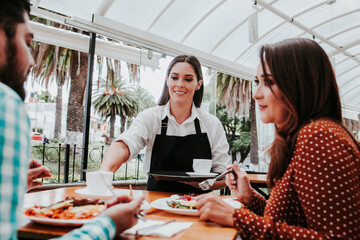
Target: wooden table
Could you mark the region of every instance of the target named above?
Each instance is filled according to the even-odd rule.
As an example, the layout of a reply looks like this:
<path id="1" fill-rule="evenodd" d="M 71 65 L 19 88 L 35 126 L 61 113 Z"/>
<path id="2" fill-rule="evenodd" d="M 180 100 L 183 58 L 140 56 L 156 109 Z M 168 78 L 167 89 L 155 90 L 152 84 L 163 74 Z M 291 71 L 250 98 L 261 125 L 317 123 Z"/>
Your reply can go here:
<path id="1" fill-rule="evenodd" d="M 173 214 L 157 209 L 151 208 L 147 213 L 146 218 L 154 220 L 160 220 L 165 221 L 171 219 L 176 219 L 176 221 L 193 222 L 193 225 L 189 228 L 175 235 L 172 239 L 192 239 L 199 240 L 203 239 L 209 240 L 222 239 L 224 240 L 229 239 L 235 239 L 237 232 L 235 228 L 225 227 L 212 223 L 200 221 L 198 216 L 186 216 Z M 61 227 L 42 225 L 24 219 L 24 222 L 18 230 L 18 237 L 21 239 L 47 239 L 61 236 L 74 229 L 71 227 Z M 82 196 L 74 192 L 74 191 L 80 187 L 70 187 L 66 188 L 61 188 L 25 194 L 24 205 L 26 208 L 36 204 L 45 206 L 55 202 L 61 201 L 67 197 L 71 197 L 82 198 Z M 134 195 L 144 194 L 145 198 L 149 203 L 157 199 L 171 196 L 171 193 L 158 192 L 150 191 L 134 190 Z M 144 240 L 151 239 L 158 240 L 162 238 L 156 237 L 145 236 L 140 238 Z M 132 239 L 135 237 L 131 236 L 130 238 L 126 237 L 119 237 L 119 239 Z M 125 195 L 129 193 L 128 190 L 124 190 Z"/>
<path id="2" fill-rule="evenodd" d="M 267 199 L 269 198 L 269 194 L 264 192 L 262 189 L 265 188 L 267 188 L 267 174 L 253 174 L 249 173 L 248 176 L 251 186 L 259 193 Z"/>

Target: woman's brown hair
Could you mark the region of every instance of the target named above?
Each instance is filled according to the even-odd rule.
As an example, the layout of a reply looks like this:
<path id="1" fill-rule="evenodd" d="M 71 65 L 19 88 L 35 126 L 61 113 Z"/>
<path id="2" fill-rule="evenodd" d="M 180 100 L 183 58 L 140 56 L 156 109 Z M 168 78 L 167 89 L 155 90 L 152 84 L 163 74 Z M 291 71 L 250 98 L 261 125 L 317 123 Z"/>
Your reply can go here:
<path id="1" fill-rule="evenodd" d="M 169 75 L 173 67 L 176 63 L 182 62 L 186 62 L 190 64 L 194 69 L 195 73 L 197 77 L 197 81 L 203 80 L 201 65 L 199 61 L 195 56 L 187 55 L 181 55 L 174 58 L 169 65 L 167 70 L 166 77 L 169 77 Z M 169 100 L 170 99 L 169 90 L 165 80 L 164 84 L 163 89 L 158 105 L 165 105 Z M 202 84 L 199 89 L 199 90 L 195 91 L 194 98 L 193 96 L 193 101 L 196 107 L 200 107 L 202 102 L 203 94 L 204 89 Z"/>
<path id="2" fill-rule="evenodd" d="M 340 98 L 335 76 L 332 66 L 328 57 L 324 50 L 314 41 L 309 39 L 289 39 L 278 43 L 265 45 L 260 49 L 260 60 L 265 74 L 265 61 L 268 66 L 271 73 L 276 83 L 282 94 L 282 98 L 289 114 L 284 124 L 280 127 L 276 127 L 275 139 L 268 151 L 271 159 L 268 176 L 269 187 L 273 187 L 276 181 L 282 177 L 286 170 L 290 162 L 295 147 L 297 135 L 301 128 L 313 120 L 321 118 L 330 118 L 338 123 L 342 125 L 342 115 Z"/>

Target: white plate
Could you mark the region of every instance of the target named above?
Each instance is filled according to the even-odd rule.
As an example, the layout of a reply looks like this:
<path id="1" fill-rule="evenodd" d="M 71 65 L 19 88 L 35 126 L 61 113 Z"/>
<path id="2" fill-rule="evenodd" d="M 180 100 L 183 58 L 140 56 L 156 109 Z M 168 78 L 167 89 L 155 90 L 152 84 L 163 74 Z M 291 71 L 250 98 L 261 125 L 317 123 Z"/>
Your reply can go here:
<path id="1" fill-rule="evenodd" d="M 199 216 L 199 214 L 198 210 L 188 209 L 178 209 L 169 207 L 166 202 L 168 200 L 172 200 L 169 198 L 161 198 L 151 202 L 151 207 L 162 210 L 172 213 L 181 215 L 198 216 Z M 235 208 L 241 208 L 241 203 L 233 199 L 224 199 L 226 202 Z"/>
<path id="2" fill-rule="evenodd" d="M 97 197 L 110 197 L 114 196 L 112 194 L 108 195 L 94 195 L 90 194 L 86 188 L 82 188 L 75 190 L 75 193 L 86 196 Z M 117 195 L 130 195 L 130 190 L 126 189 L 114 189 L 115 193 L 117 193 Z M 140 210 L 149 210 L 151 207 L 149 203 L 145 200 L 142 203 L 141 207 L 140 205 Z M 137 192 L 135 191 L 133 193 L 135 196 Z"/>
<path id="3" fill-rule="evenodd" d="M 75 190 L 75 193 L 86 196 L 97 197 L 109 197 L 113 196 L 111 192 L 110 192 L 106 194 L 97 194 L 95 195 L 89 192 L 87 188 L 82 188 Z M 129 191 L 125 189 L 124 190 L 120 189 L 114 189 L 115 192 L 119 195 L 129 195 Z"/>
<path id="4" fill-rule="evenodd" d="M 35 217 L 23 215 L 28 219 L 29 219 L 34 222 L 41 224 L 59 226 L 80 226 L 89 222 L 95 218 L 89 219 L 51 219 L 49 218 Z"/>
<path id="5" fill-rule="evenodd" d="M 213 177 L 218 175 L 218 173 L 201 173 L 191 172 L 187 172 L 185 173 L 192 177 Z"/>

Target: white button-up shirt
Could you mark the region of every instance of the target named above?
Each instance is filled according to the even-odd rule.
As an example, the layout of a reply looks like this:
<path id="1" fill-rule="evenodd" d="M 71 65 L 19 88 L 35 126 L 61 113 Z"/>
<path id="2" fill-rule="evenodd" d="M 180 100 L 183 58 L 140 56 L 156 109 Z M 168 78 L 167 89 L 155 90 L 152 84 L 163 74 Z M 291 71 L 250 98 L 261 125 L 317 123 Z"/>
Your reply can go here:
<path id="1" fill-rule="evenodd" d="M 212 162 L 213 162 L 211 171 L 220 173 L 226 170 L 226 166 L 230 163 L 230 157 L 228 153 L 229 149 L 229 145 L 227 141 L 224 129 L 219 119 L 200 108 L 196 108 L 194 103 L 191 110 L 191 116 L 181 124 L 178 124 L 175 119 L 170 113 L 170 106 L 169 102 L 165 105 L 147 109 L 138 114 L 132 123 L 129 129 L 120 135 L 115 141 L 123 141 L 128 147 L 130 151 L 130 155 L 128 160 L 133 159 L 138 154 L 140 150 L 146 147 L 145 157 L 143 167 L 144 173 L 147 174 L 150 168 L 152 150 L 156 135 L 161 133 L 161 122 L 167 115 L 168 119 L 168 122 L 166 135 L 180 136 L 184 136 L 196 133 L 194 122 L 195 118 L 199 118 L 200 127 L 202 133 L 207 133 L 210 144 L 212 155 Z"/>

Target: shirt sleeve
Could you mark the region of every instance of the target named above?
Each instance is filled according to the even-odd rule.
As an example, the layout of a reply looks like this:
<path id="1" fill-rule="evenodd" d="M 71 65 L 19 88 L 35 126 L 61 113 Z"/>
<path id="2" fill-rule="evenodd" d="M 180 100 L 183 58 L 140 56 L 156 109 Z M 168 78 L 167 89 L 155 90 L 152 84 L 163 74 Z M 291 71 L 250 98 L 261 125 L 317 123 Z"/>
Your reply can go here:
<path id="1" fill-rule="evenodd" d="M 107 216 L 101 216 L 96 218 L 96 219 L 85 225 L 80 228 L 76 229 L 61 237 L 56 239 L 63 240 L 76 240 L 74 239 L 89 240 L 96 239 L 109 240 L 114 238 L 116 233 L 116 228 L 111 218 Z"/>
<path id="2" fill-rule="evenodd" d="M 234 211 L 234 225 L 239 231 L 241 236 L 246 239 L 270 239 L 274 238 L 285 239 L 356 239 L 360 238 L 360 210 L 359 191 L 360 187 L 359 174 L 359 160 L 355 157 L 360 155 L 352 148 L 342 141 L 338 135 L 330 131 L 313 133 L 306 142 L 301 142 L 295 151 L 294 158 L 299 160 L 294 176 L 294 186 L 306 220 L 307 227 L 301 227 L 287 224 L 286 222 L 275 221 L 272 216 L 260 216 L 245 209 L 238 209 Z M 317 142 L 324 143 L 319 145 Z"/>
<path id="3" fill-rule="evenodd" d="M 153 124 L 156 122 L 156 117 L 151 108 L 139 113 L 132 123 L 129 129 L 122 134 L 113 141 L 123 141 L 128 147 L 130 151 L 129 160 L 134 158 L 139 152 L 142 149 L 146 146 L 149 140 L 149 135 L 152 131 L 152 128 L 157 124 Z"/>
<path id="4" fill-rule="evenodd" d="M 22 101 L 12 90 L 0 86 L 0 102 L 4 103 L 0 105 L 0 190 L 0 239 L 16 239 L 18 225 L 21 217 L 23 197 L 26 190 L 26 175 L 29 162 L 30 152 L 30 123 Z"/>
<path id="5" fill-rule="evenodd" d="M 213 165 L 211 171 L 214 172 L 221 173 L 225 171 L 228 164 L 230 164 L 230 155 L 228 154 L 229 150 L 229 145 L 227 141 L 226 136 L 223 125 L 221 123 L 215 116 L 214 118 L 210 120 L 215 122 L 213 129 L 208 129 L 208 135 L 210 139 L 212 155 Z"/>

